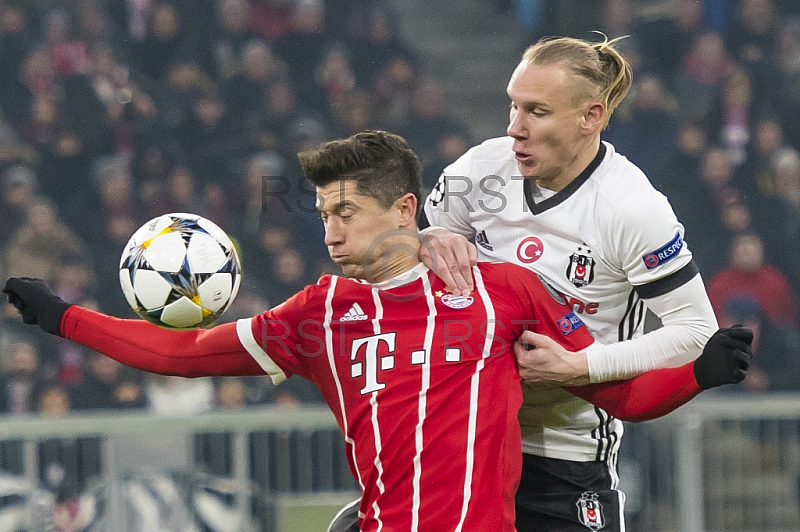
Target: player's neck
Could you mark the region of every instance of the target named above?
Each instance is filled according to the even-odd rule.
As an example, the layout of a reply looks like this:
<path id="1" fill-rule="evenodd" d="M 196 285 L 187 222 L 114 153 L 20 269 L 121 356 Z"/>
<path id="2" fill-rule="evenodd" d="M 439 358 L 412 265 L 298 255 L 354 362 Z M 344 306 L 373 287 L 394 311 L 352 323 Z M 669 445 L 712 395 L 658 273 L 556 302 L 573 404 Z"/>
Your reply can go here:
<path id="1" fill-rule="evenodd" d="M 378 264 L 375 264 L 375 274 L 370 281 L 380 283 L 395 278 L 400 278 L 407 272 L 418 266 L 421 262 L 417 255 L 413 256 L 405 250 L 403 250 L 381 258 Z"/>

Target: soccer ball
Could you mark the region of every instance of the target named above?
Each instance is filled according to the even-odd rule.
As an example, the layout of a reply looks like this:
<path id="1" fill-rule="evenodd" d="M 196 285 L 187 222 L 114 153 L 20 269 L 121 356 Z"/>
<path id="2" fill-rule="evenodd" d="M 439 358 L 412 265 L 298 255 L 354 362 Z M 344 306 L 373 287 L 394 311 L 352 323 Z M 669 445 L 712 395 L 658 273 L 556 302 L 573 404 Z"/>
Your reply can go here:
<path id="1" fill-rule="evenodd" d="M 198 215 L 182 213 L 173 213 L 156 217 L 137 230 L 127 244 L 122 254 L 119 273 L 122 290 L 129 304 L 138 315 L 156 325 L 172 329 L 189 329 L 208 325 L 217 319 L 232 303 L 240 287 L 241 270 L 239 258 L 230 239 L 225 232 L 212 222 Z"/>

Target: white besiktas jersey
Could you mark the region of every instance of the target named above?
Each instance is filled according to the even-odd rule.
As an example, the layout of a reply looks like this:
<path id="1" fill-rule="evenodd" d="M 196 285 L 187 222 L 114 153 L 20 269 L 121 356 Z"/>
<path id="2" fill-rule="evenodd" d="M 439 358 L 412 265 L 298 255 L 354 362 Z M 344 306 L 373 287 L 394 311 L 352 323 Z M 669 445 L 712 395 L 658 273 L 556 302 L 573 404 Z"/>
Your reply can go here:
<path id="1" fill-rule="evenodd" d="M 653 187 L 643 173 L 610 145 L 603 142 L 596 158 L 579 177 L 555 195 L 540 194 L 534 182 L 521 178 L 512 148 L 512 137 L 491 139 L 473 148 L 446 169 L 425 203 L 424 210 L 428 223 L 475 239 L 479 260 L 512 262 L 534 270 L 553 290 L 553 296 L 565 300 L 598 340 L 606 345 L 642 335 L 646 308 L 642 299 L 663 295 L 691 280 L 698 272 L 683 238 L 683 230 L 666 198 Z M 535 392 L 525 389 L 524 405 L 520 412 L 524 452 L 540 456 L 582 461 L 615 459 L 622 432 L 622 423 L 596 407 L 559 388 Z"/>

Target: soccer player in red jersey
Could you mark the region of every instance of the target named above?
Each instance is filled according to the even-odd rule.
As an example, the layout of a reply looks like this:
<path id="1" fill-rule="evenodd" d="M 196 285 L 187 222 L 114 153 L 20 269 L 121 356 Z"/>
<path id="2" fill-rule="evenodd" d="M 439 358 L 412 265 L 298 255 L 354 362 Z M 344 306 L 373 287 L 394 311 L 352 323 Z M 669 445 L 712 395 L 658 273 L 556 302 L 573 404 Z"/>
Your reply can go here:
<path id="1" fill-rule="evenodd" d="M 41 280 L 10 278 L 4 290 L 27 322 L 101 352 L 125 364 L 158 374 L 192 376 L 268 374 L 276 384 L 295 374 L 315 382 L 335 416 L 344 437 L 349 465 L 363 492 L 358 512 L 361 531 L 514 531 L 514 497 L 521 470 L 521 440 L 517 414 L 522 397 L 513 344 L 525 329 L 548 335 L 570 350 L 582 349 L 594 342 L 580 319 L 547 290 L 532 271 L 504 263 L 482 263 L 473 268 L 476 289 L 471 296 L 454 295 L 420 262 L 416 220 L 420 190 L 420 168 L 416 157 L 400 136 L 370 130 L 299 155 L 305 173 L 316 189 L 330 257 L 341 266 L 344 276 L 327 275 L 280 305 L 257 316 L 204 330 L 166 331 L 141 320 L 122 320 L 61 301 Z M 574 395 L 597 404 L 622 420 L 643 420 L 668 413 L 705 389 L 742 380 L 750 359 L 750 332 L 741 328 L 719 331 L 697 361 L 682 367 L 648 373 L 630 381 L 569 388 Z"/>

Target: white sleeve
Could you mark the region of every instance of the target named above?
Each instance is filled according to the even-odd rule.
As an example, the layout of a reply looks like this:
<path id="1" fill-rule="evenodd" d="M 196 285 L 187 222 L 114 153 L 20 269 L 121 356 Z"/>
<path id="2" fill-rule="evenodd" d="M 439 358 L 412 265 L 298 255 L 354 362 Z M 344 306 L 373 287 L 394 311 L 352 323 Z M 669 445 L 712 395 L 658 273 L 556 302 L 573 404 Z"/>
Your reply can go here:
<path id="1" fill-rule="evenodd" d="M 708 339 L 719 328 L 700 274 L 691 280 L 667 293 L 646 299 L 647 306 L 661 319 L 663 327 L 638 338 L 608 345 L 595 344 L 586 350 L 591 383 L 631 378 L 654 369 L 681 366 L 697 358 Z"/>
<path id="2" fill-rule="evenodd" d="M 470 215 L 474 208 L 473 204 L 474 184 L 470 177 L 472 154 L 469 150 L 452 164 L 445 168 L 434 188 L 426 199 L 423 207 L 424 213 L 429 225 L 446 229 L 454 233 L 470 238 L 475 237 L 475 231 L 471 224 Z"/>

